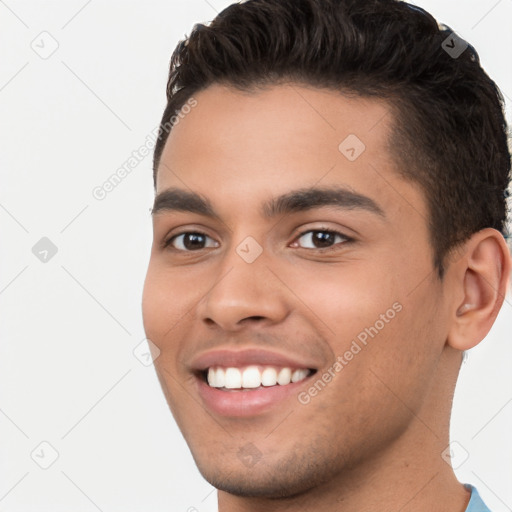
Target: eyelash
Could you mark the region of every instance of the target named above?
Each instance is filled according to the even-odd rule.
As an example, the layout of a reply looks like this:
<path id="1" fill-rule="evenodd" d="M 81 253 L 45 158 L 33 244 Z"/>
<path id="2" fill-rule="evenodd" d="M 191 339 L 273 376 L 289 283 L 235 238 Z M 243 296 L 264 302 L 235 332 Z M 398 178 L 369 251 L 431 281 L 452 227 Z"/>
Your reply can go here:
<path id="1" fill-rule="evenodd" d="M 183 231 L 183 232 L 175 234 L 163 241 L 163 248 L 172 250 L 176 252 L 189 253 L 198 252 L 203 249 L 193 250 L 176 249 L 171 245 L 174 240 L 180 236 L 189 234 L 200 235 L 208 238 L 212 238 L 204 233 L 197 231 Z M 292 243 L 298 240 L 308 233 L 326 233 L 343 238 L 345 240 L 340 244 L 344 245 L 355 241 L 354 239 L 338 231 L 325 228 L 320 228 L 316 229 L 309 229 L 304 231 L 297 235 Z M 307 250 L 312 251 L 327 252 L 339 249 L 338 245 L 340 242 L 338 243 L 326 248 L 304 248 Z"/>

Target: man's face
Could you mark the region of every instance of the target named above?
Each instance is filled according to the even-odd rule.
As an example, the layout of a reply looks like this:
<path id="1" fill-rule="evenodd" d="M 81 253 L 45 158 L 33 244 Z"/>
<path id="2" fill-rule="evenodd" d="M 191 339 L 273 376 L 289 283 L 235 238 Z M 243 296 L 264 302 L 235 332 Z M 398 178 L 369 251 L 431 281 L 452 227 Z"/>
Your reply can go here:
<path id="1" fill-rule="evenodd" d="M 399 176 L 387 145 L 392 117 L 385 102 L 344 97 L 338 93 L 295 85 L 282 85 L 250 94 L 215 85 L 196 95 L 197 105 L 174 127 L 165 146 L 158 174 L 154 221 L 154 242 L 144 291 L 143 312 L 146 335 L 161 351 L 154 364 L 170 407 L 203 476 L 216 487 L 240 495 L 285 496 L 307 490 L 386 451 L 395 440 L 409 433 L 430 435 L 415 417 L 431 413 L 440 392 L 435 381 L 449 326 L 442 286 L 433 268 L 424 194 Z M 197 201 L 179 201 L 171 189 L 195 195 L 209 203 L 211 211 Z M 216 381 L 210 387 L 204 377 L 210 367 Z"/>

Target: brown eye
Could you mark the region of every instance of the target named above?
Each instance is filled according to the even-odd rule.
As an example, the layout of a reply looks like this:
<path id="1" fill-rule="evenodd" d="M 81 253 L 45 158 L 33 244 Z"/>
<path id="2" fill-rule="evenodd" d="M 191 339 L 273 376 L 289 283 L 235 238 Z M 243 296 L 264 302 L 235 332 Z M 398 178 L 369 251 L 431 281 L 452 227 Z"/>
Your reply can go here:
<path id="1" fill-rule="evenodd" d="M 168 240 L 165 244 L 166 247 L 172 246 L 174 249 L 187 252 L 199 250 L 210 247 L 218 247 L 218 243 L 208 236 L 202 233 L 196 232 L 186 232 L 174 236 Z"/>
<path id="2" fill-rule="evenodd" d="M 302 242 L 302 244 L 306 244 L 308 246 L 301 245 L 301 247 L 311 249 L 324 249 L 332 247 L 337 243 L 342 242 L 347 242 L 351 240 L 350 238 L 345 236 L 342 234 L 335 231 L 323 230 L 311 230 L 302 234 L 297 240 Z"/>

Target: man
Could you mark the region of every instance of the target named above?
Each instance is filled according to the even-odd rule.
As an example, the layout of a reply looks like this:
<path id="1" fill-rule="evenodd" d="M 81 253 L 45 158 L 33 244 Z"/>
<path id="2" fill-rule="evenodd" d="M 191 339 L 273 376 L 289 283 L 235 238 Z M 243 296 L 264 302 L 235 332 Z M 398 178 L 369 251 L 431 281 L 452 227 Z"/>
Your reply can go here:
<path id="1" fill-rule="evenodd" d="M 153 210 L 154 242 L 143 296 L 143 315 L 147 336 L 161 352 L 155 365 L 165 396 L 203 477 L 218 489 L 219 511 L 476 511 L 488 510 L 473 487 L 459 483 L 446 459 L 451 402 L 463 352 L 477 345 L 489 331 L 505 298 L 511 257 L 504 238 L 510 162 L 501 94 L 480 66 L 476 51 L 421 9 L 393 0 L 250 0 L 227 8 L 208 26 L 198 25 L 172 56 L 167 102 L 153 161 L 156 196 Z"/>

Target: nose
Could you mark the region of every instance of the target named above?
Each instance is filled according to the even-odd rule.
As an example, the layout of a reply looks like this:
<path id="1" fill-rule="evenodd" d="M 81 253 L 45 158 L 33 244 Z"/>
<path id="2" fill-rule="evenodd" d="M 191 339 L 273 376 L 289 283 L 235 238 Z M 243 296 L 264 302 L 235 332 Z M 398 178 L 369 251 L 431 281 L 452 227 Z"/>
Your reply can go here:
<path id="1" fill-rule="evenodd" d="M 271 270 L 265 257 L 261 255 L 255 262 L 247 263 L 234 250 L 222 263 L 222 272 L 198 306 L 198 313 L 203 322 L 209 327 L 217 327 L 222 330 L 235 332 L 251 324 L 273 325 L 283 321 L 290 312 L 290 306 L 286 294 L 286 288 L 277 277 L 278 273 L 277 269 Z"/>

